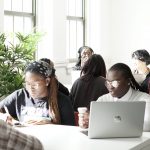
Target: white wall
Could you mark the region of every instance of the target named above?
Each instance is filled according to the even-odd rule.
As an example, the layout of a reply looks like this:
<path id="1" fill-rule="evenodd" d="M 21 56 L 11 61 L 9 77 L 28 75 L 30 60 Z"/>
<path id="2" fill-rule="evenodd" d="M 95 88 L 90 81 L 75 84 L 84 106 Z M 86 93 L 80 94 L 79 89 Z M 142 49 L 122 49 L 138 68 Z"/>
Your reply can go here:
<path id="1" fill-rule="evenodd" d="M 109 56 L 111 45 L 110 46 L 111 34 L 111 0 L 88 0 L 87 3 L 87 8 L 88 12 L 87 17 L 87 25 L 88 23 L 87 30 L 87 40 L 86 45 L 88 45 L 92 47 L 95 53 L 99 53 L 100 54 L 104 57 L 107 64 L 110 64 L 111 61 Z"/>
<path id="2" fill-rule="evenodd" d="M 42 40 L 39 45 L 37 55 L 37 59 L 44 58 L 42 57 L 47 57 L 53 59 L 53 0 L 48 0 L 40 1 L 42 0 L 37 0 L 37 8 L 38 6 L 37 11 L 38 9 L 37 14 L 37 27 L 38 31 L 44 33 L 44 37 L 43 35 Z"/>
<path id="3" fill-rule="evenodd" d="M 65 9 L 66 5 L 65 0 L 47 0 L 41 1 L 39 0 L 38 3 L 38 18 L 37 16 L 38 24 L 38 30 L 44 32 L 45 32 L 45 36 L 43 38 L 43 42 L 40 44 L 38 54 L 38 58 L 44 57 L 48 57 L 52 59 L 54 61 L 58 63 L 59 62 L 65 62 L 66 60 L 66 7 Z"/>
<path id="4" fill-rule="evenodd" d="M 1 21 L 0 26 L 0 32 L 3 32 L 3 24 L 4 20 L 3 22 L 4 18 L 3 16 L 4 16 L 3 2 L 3 0 L 0 0 L 0 23 Z"/>
<path id="5" fill-rule="evenodd" d="M 94 4 L 89 6 L 90 14 L 93 13 L 93 15 L 88 18 L 91 23 L 89 27 L 89 41 L 87 41 L 92 48 L 93 46 L 93 49 L 100 49 L 99 52 L 104 58 L 108 67 L 109 67 L 115 63 L 119 62 L 123 62 L 128 64 L 132 66 L 131 58 L 131 54 L 133 50 L 144 48 L 148 50 L 150 53 L 150 8 L 149 10 L 150 5 L 150 1 L 148 0 L 94 0 L 97 5 L 95 10 Z M 94 12 L 97 12 L 96 11 L 100 14 L 99 15 L 95 15 L 96 17 L 94 18 Z M 99 24 L 99 28 L 94 27 L 96 23 Z M 100 34 L 100 38 L 97 38 L 96 34 Z M 92 4 L 93 0 L 92 0 L 91 0 L 91 4 Z M 101 11 L 97 11 L 98 9 Z"/>
<path id="6" fill-rule="evenodd" d="M 56 74 L 58 78 L 62 83 L 66 84 L 70 84 L 71 80 L 72 80 L 71 77 L 70 69 L 67 69 L 66 50 L 66 0 L 43 0 L 45 1 L 38 0 L 38 10 L 37 14 L 38 14 L 37 20 L 38 24 L 38 30 L 45 33 L 45 34 L 42 39 L 42 43 L 41 41 L 38 48 L 37 59 L 44 57 L 50 58 L 53 62 L 54 62 L 56 70 Z"/>
<path id="7" fill-rule="evenodd" d="M 86 41 L 86 45 L 90 46 L 94 49 L 95 53 L 101 54 L 105 59 L 107 68 L 108 68 L 115 63 L 120 62 L 124 62 L 132 66 L 131 57 L 131 52 L 137 49 L 144 48 L 150 52 L 150 0 L 86 0 L 87 4 L 87 15 L 86 22 L 87 20 L 86 29 L 87 34 Z M 38 0 L 38 15 L 37 19 L 38 23 L 38 30 L 46 33 L 40 45 L 39 46 L 39 50 L 37 55 L 37 59 L 44 57 L 47 57 L 53 60 L 56 65 L 56 72 L 58 77 L 60 81 L 66 84 L 70 84 L 72 80 L 71 73 L 71 69 L 67 69 L 66 50 L 66 0 Z M 0 21 L 1 19 L 0 28 L 0 32 L 4 31 L 3 30 L 3 0 L 0 0 Z"/>
<path id="8" fill-rule="evenodd" d="M 53 28 L 53 32 L 54 48 L 53 46 L 54 53 L 53 51 L 54 55 L 54 60 L 57 62 L 65 62 L 66 60 L 66 54 L 67 56 L 66 51 L 66 0 L 54 0 L 54 4 L 53 6 L 54 12 L 53 10 L 54 14 L 53 22 L 54 24 Z"/>
<path id="9" fill-rule="evenodd" d="M 99 53 L 104 57 L 106 64 L 107 68 L 108 68 L 115 63 L 119 62 L 123 62 L 128 64 L 128 65 L 132 66 L 131 55 L 132 51 L 143 48 L 147 49 L 150 53 L 150 0 L 86 0 L 87 4 L 87 15 L 86 22 L 87 20 L 86 29 L 87 34 L 86 41 L 86 45 L 90 46 L 94 49 L 95 53 Z M 44 31 L 48 31 L 41 47 L 41 50 L 39 47 L 38 58 L 47 57 L 52 59 L 56 65 L 57 75 L 60 81 L 66 84 L 71 84 L 72 79 L 70 70 L 66 68 L 66 20 L 66 0 L 47 0 L 41 1 L 39 0 L 40 5 L 39 10 L 38 23 L 39 21 L 39 28 Z"/>
<path id="10" fill-rule="evenodd" d="M 132 51 L 143 48 L 149 50 L 150 53 L 150 8 L 149 10 L 150 5 L 150 1 L 148 0 L 125 0 L 127 1 L 119 0 L 115 0 L 112 4 L 112 38 L 111 36 L 112 41 L 111 44 L 113 48 L 120 57 L 121 58 L 113 58 L 112 62 L 121 61 L 122 61 L 128 64 L 129 64 L 133 63 L 130 61 Z"/>

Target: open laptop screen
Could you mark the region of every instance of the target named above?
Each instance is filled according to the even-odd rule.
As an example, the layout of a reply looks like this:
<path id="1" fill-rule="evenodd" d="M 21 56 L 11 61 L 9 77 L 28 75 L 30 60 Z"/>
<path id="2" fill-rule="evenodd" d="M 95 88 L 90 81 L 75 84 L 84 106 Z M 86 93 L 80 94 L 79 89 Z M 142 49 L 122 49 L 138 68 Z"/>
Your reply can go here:
<path id="1" fill-rule="evenodd" d="M 89 138 L 105 138 L 124 137 L 138 137 L 142 135 L 143 130 L 144 116 L 145 110 L 145 106 L 146 102 L 142 101 L 137 101 L 131 102 L 125 101 L 127 102 L 98 102 L 93 101 L 91 104 L 90 112 L 89 125 L 88 134 Z"/>

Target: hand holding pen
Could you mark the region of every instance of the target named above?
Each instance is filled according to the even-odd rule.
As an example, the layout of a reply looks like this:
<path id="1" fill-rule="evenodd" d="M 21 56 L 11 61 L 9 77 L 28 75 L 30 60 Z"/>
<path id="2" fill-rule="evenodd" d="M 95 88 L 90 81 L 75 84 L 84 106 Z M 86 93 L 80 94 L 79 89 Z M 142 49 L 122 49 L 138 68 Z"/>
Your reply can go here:
<path id="1" fill-rule="evenodd" d="M 6 113 L 4 114 L 5 116 L 4 122 L 5 120 L 8 124 L 18 126 L 25 126 L 23 124 L 13 118 L 10 114 L 7 107 L 4 105 L 4 109 Z"/>
<path id="2" fill-rule="evenodd" d="M 5 105 L 4 108 L 4 109 L 6 113 L 5 112 L 6 117 L 5 121 L 9 124 L 12 125 L 13 119 L 13 118 L 9 113 L 8 109 Z"/>

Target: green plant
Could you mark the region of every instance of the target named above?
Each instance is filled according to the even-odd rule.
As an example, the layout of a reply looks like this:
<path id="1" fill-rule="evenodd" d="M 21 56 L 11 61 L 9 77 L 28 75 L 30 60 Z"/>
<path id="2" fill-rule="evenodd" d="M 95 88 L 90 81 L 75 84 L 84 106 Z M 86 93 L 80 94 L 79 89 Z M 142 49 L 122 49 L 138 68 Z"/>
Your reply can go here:
<path id="1" fill-rule="evenodd" d="M 4 33 L 1 33 L 0 36 L 0 97 L 5 96 L 9 94 L 18 89 L 23 87 L 23 72 L 27 63 L 34 59 L 34 54 L 36 50 L 37 46 L 38 43 L 41 37 L 41 34 L 37 33 L 31 33 L 27 35 L 24 35 L 20 33 L 16 33 L 15 32 L 13 40 L 14 38 L 16 40 L 16 44 L 13 44 L 13 42 L 7 40 L 10 38 Z"/>

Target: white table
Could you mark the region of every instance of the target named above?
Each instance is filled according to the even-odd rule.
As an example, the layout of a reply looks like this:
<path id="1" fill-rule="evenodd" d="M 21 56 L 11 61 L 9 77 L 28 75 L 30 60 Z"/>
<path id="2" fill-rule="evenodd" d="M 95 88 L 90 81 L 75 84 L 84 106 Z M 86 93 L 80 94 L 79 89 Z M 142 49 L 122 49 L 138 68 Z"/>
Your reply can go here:
<path id="1" fill-rule="evenodd" d="M 17 127 L 18 130 L 24 133 L 32 135 L 36 137 L 41 141 L 43 145 L 45 150 L 150 150 L 150 132 L 144 132 L 142 137 L 138 138 L 124 138 L 104 139 L 90 139 L 84 134 L 79 131 L 82 130 L 78 127 L 71 126 L 53 125 L 38 125 L 40 126 L 21 127 Z"/>

